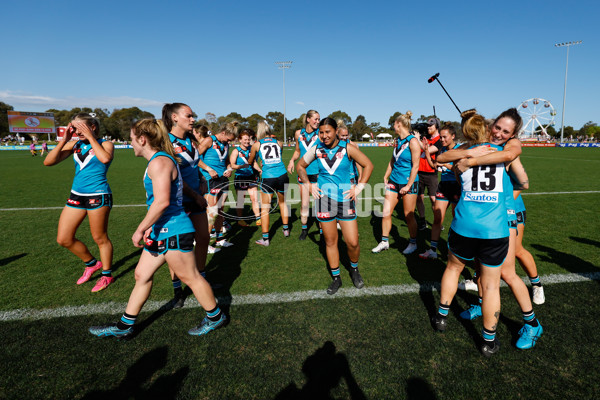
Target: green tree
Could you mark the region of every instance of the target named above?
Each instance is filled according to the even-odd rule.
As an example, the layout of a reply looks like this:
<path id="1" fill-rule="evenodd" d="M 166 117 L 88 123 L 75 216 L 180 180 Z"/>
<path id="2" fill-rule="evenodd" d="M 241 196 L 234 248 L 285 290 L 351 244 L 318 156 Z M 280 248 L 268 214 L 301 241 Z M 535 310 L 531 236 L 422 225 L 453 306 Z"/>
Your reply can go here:
<path id="1" fill-rule="evenodd" d="M 330 114 L 329 117 L 337 121 L 341 119 L 348 128 L 352 123 L 352 120 L 350 116 L 346 113 L 340 110 L 337 110 Z"/>
<path id="2" fill-rule="evenodd" d="M 555 138 L 561 135 L 560 134 L 560 133 L 555 130 L 554 126 L 549 126 L 546 130 L 547 133 L 550 137 Z"/>
<path id="3" fill-rule="evenodd" d="M 590 135 L 589 130 L 590 132 L 590 128 L 593 128 L 597 126 L 597 124 L 592 121 L 588 121 L 580 128 L 579 133 L 581 135 Z"/>
<path id="4" fill-rule="evenodd" d="M 352 125 L 351 130 L 351 134 L 354 138 L 356 140 L 361 140 L 362 136 L 369 133 L 369 128 L 367 124 L 366 119 L 363 115 L 358 115 Z"/>
<path id="5" fill-rule="evenodd" d="M 391 130 L 392 129 L 393 129 L 395 121 L 397 118 L 397 117 L 401 115 L 401 112 L 396 111 L 389 119 L 388 124 Z"/>
<path id="6" fill-rule="evenodd" d="M 233 121 L 237 121 L 241 124 L 246 124 L 247 122 L 247 120 L 240 114 L 236 112 L 232 112 L 226 116 L 225 115 L 225 119 L 229 122 Z"/>
<path id="7" fill-rule="evenodd" d="M 587 135 L 589 135 L 589 136 L 597 139 L 600 138 L 600 126 L 595 126 L 597 125 L 590 127 L 587 130 Z"/>
<path id="8" fill-rule="evenodd" d="M 0 136 L 5 136 L 9 134 L 8 116 L 7 111 L 14 111 L 14 107 L 10 105 L 3 102 L 0 102 Z"/>
<path id="9" fill-rule="evenodd" d="M 277 111 L 273 111 L 266 114 L 266 120 L 272 128 L 272 131 L 279 141 L 283 139 L 283 114 Z"/>
<path id="10" fill-rule="evenodd" d="M 256 113 L 254 113 L 246 118 L 247 124 L 247 126 L 255 131 L 257 130 L 258 123 L 265 120 L 265 117 L 262 116 Z"/>
<path id="11" fill-rule="evenodd" d="M 154 118 L 154 115 L 148 112 L 140 110 L 138 107 L 129 107 L 131 108 L 115 109 L 112 113 L 105 121 L 106 134 L 114 139 L 122 139 L 129 140 L 130 131 L 134 121 L 145 118 Z"/>

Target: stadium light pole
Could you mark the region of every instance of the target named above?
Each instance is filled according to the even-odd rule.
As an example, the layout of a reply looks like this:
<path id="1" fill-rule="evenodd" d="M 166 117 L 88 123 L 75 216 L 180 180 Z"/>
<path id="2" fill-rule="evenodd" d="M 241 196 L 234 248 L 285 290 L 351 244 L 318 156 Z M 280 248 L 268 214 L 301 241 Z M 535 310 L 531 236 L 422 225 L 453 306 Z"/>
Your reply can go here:
<path id="1" fill-rule="evenodd" d="M 567 84 L 568 64 L 569 50 L 570 46 L 580 44 L 583 42 L 581 41 L 575 41 L 577 42 L 556 43 L 554 47 L 567 47 L 566 67 L 565 74 L 564 88 L 563 103 L 562 115 L 561 130 L 561 143 L 565 142 L 564 141 L 564 118 L 565 114 L 566 96 Z"/>
<path id="2" fill-rule="evenodd" d="M 285 86 L 285 70 L 290 68 L 293 61 L 280 61 L 275 63 L 283 72 L 283 94 L 284 106 L 284 110 L 283 114 L 284 118 L 283 124 L 284 128 L 284 146 L 285 146 L 287 142 L 286 129 L 286 107 Z"/>

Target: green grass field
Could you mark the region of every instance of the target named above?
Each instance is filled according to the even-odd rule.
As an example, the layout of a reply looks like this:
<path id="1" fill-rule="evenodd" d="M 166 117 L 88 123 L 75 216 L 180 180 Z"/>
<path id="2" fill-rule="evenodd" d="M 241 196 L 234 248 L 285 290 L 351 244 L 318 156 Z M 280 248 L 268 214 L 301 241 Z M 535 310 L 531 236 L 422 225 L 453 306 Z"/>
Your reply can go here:
<path id="1" fill-rule="evenodd" d="M 132 150 L 118 150 L 108 176 L 115 199 L 109 229 L 115 252 L 113 274 L 118 280 L 107 291 L 90 294 L 95 279 L 81 286 L 74 285 L 82 270 L 81 262 L 55 242 L 57 219 L 68 195 L 73 174 L 71 159 L 50 169 L 24 151 L 0 152 L 0 222 L 3 230 L 0 260 L 0 329 L 3 344 L 0 355 L 4 370 L 0 377 L 0 398 L 190 398 L 223 399 L 317 398 L 328 393 L 335 398 L 490 398 L 594 398 L 600 389 L 596 364 L 599 357 L 598 280 L 545 285 L 547 303 L 534 308 L 546 331 L 534 349 L 522 352 L 513 347 L 521 324 L 520 310 L 508 289 L 502 289 L 503 312 L 498 331 L 502 351 L 489 361 L 476 351 L 482 322 L 462 322 L 457 316 L 476 296 L 460 291 L 451 310 L 449 331 L 442 335 L 434 333 L 428 321 L 440 298 L 432 283 L 439 282 L 446 261 L 445 240 L 452 215 L 448 212 L 441 243 L 441 259 L 430 263 L 400 253 L 409 240 L 406 224 L 395 214 L 390 251 L 375 255 L 369 251 L 379 241 L 380 219 L 375 216 L 358 218 L 362 254 L 359 266 L 367 287 L 361 291 L 354 289 L 346 271 L 342 271 L 344 290 L 332 297 L 324 294 L 330 279 L 314 225 L 306 242 L 296 240 L 300 231 L 298 204 L 292 206 L 292 237 L 283 238 L 278 211 L 272 215 L 272 245 L 267 249 L 252 243 L 261 237 L 257 227 L 234 228 L 229 239 L 235 246 L 208 257 L 208 278 L 224 286 L 215 292 L 231 317 L 230 325 L 201 339 L 185 333 L 203 316 L 192 297 L 180 311 L 159 307 L 171 300 L 172 290 L 166 267 L 158 271 L 149 307 L 139 318 L 139 331 L 132 341 L 100 340 L 87 333 L 88 326 L 117 320 L 132 289 L 139 250 L 132 246 L 130 238 L 145 212 L 142 179 L 146 161 L 133 156 Z M 600 237 L 597 211 L 600 207 L 600 152 L 596 149 L 525 148 L 522 157 L 532 184 L 525 198 L 528 219 L 524 244 L 534 256 L 542 279 L 600 273 Z M 390 148 L 362 148 L 376 165 L 371 184 L 381 182 Z M 77 235 L 96 253 L 85 221 Z M 426 250 L 430 231 L 419 232 L 419 252 Z"/>

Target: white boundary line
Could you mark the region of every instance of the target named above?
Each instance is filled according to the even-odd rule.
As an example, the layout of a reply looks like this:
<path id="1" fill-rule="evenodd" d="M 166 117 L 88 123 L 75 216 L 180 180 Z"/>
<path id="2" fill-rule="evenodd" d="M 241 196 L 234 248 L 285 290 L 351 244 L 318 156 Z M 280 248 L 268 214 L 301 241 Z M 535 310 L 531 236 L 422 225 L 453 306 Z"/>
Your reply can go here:
<path id="1" fill-rule="evenodd" d="M 567 192 L 524 192 L 520 193 L 524 196 L 537 195 L 557 195 L 580 194 L 596 194 L 600 193 L 600 191 L 571 191 Z M 30 211 L 53 210 L 60 210 L 64 208 L 64 205 L 59 207 L 43 207 L 21 208 L 0 208 L 0 212 L 5 211 Z M 132 207 L 146 207 L 146 204 L 132 204 L 128 205 L 113 205 L 113 208 Z M 359 197 L 358 201 L 371 200 L 382 201 L 385 197 Z M 225 205 L 232 206 L 236 204 L 235 201 L 231 200 L 225 203 Z M 299 200 L 287 200 L 287 203 L 292 204 L 296 204 L 300 202 Z M 245 198 L 245 203 L 249 205 L 249 200 Z"/>
<path id="2" fill-rule="evenodd" d="M 315 290 L 285 293 L 273 293 L 262 295 L 241 295 L 228 298 L 218 298 L 220 305 L 229 305 L 238 306 L 242 305 L 273 304 L 307 301 L 320 299 L 327 300 L 373 296 L 380 296 L 427 292 L 439 291 L 440 285 L 439 281 L 420 284 L 391 285 L 376 287 L 367 287 L 363 289 L 341 288 L 335 296 L 327 295 L 325 290 Z M 64 317 L 87 316 L 99 314 L 113 314 L 118 315 L 126 309 L 126 303 L 109 302 L 105 303 L 77 306 L 68 306 L 51 309 L 38 310 L 32 309 L 19 309 L 7 311 L 0 311 L 0 322 L 28 320 L 43 320 Z M 554 274 L 542 276 L 543 285 L 596 281 L 600 281 L 600 271 L 591 273 L 584 273 Z M 163 301 L 147 301 L 142 311 L 149 312 L 159 310 L 167 304 Z M 191 295 L 184 308 L 199 308 L 200 306 Z M 506 286 L 503 282 L 502 286 Z"/>

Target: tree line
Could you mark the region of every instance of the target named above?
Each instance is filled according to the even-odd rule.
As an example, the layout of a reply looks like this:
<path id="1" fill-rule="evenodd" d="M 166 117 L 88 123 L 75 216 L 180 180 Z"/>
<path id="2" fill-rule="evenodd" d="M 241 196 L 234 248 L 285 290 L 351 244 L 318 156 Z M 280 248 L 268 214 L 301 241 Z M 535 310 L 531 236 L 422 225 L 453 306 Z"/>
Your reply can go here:
<path id="1" fill-rule="evenodd" d="M 56 126 L 66 126 L 75 114 L 82 112 L 89 113 L 95 113 L 101 124 L 100 137 L 110 137 L 117 140 L 129 140 L 130 128 L 135 121 L 144 118 L 153 118 L 154 115 L 137 107 L 114 109 L 111 113 L 108 109 L 94 108 L 75 108 L 68 110 L 49 109 L 44 112 L 54 113 Z M 282 112 L 272 111 L 263 116 L 257 113 L 244 117 L 236 112 L 232 112 L 225 116 L 217 116 L 209 111 L 202 116 L 195 116 L 198 123 L 206 125 L 213 132 L 218 132 L 221 126 L 230 121 L 237 120 L 244 127 L 255 129 L 259 121 L 265 120 L 271 126 L 276 137 L 282 141 L 284 134 L 284 117 Z M 393 124 L 400 112 L 396 112 L 390 117 L 385 126 L 376 121 L 368 123 L 364 115 L 359 115 L 353 120 L 346 112 L 339 110 L 327 115 L 334 119 L 344 121 L 353 140 L 359 140 L 366 134 L 375 136 L 381 133 L 388 133 L 393 134 Z M 584 136 L 600 138 L 600 126 L 589 120 L 581 129 L 577 130 L 570 126 L 566 126 L 564 130 L 564 138 Z M 0 101 L 0 136 L 3 137 L 9 134 L 7 111 L 13 111 L 14 107 Z M 286 118 L 286 128 L 288 140 L 292 139 L 295 131 L 304 127 L 304 114 L 292 119 Z M 560 137 L 560 131 L 551 126 L 548 130 L 548 134 L 552 137 Z M 434 115 L 420 115 L 414 122 L 425 122 Z M 460 122 L 454 121 L 442 121 L 442 124 L 449 122 L 460 132 Z"/>

